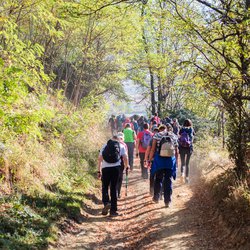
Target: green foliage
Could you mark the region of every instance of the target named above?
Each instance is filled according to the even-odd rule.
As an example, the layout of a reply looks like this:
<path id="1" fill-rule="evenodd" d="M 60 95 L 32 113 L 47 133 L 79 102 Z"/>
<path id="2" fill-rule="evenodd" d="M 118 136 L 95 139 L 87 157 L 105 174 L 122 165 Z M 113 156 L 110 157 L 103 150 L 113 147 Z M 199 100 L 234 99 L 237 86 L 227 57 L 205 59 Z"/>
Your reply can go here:
<path id="1" fill-rule="evenodd" d="M 55 221 L 65 217 L 77 219 L 80 214 L 82 195 L 73 190 L 85 190 L 93 180 L 98 150 L 105 139 L 104 126 L 106 100 L 111 93 L 119 99 L 128 99 L 123 89 L 122 82 L 128 78 L 133 79 L 147 89 L 145 97 L 156 92 L 158 109 L 161 113 L 177 117 L 182 124 L 185 118 L 192 119 L 196 131 L 205 136 L 215 134 L 219 110 L 226 110 L 228 123 L 228 146 L 231 157 L 235 160 L 239 175 L 246 172 L 246 159 L 247 155 L 249 115 L 247 110 L 249 91 L 249 11 L 243 3 L 234 5 L 232 1 L 225 1 L 226 5 L 215 4 L 215 8 L 203 7 L 204 1 L 149 1 L 143 5 L 139 2 L 128 1 L 48 0 L 44 1 L 22 0 L 16 1 L 8 0 L 0 2 L 0 127 L 1 139 L 5 144 L 7 149 L 1 157 L 1 171 L 0 182 L 9 187 L 9 193 L 21 192 L 21 197 L 1 201 L 0 211 L 4 216 L 0 218 L 0 247 L 10 249 L 45 248 L 50 240 L 56 240 Z M 221 9 L 223 15 L 215 9 Z"/>
<path id="2" fill-rule="evenodd" d="M 249 100 L 249 86 L 250 72 L 249 53 L 250 49 L 248 41 L 249 25 L 247 24 L 249 20 L 249 5 L 248 1 L 239 1 L 236 5 L 232 2 L 227 0 L 223 2 L 217 1 L 212 5 L 206 1 L 176 1 L 171 1 L 174 11 L 174 15 L 176 22 L 183 26 L 183 37 L 188 45 L 190 53 L 186 57 L 182 59 L 183 65 L 187 66 L 198 84 L 208 93 L 222 102 L 221 106 L 228 114 L 228 127 L 227 131 L 229 135 L 228 142 L 230 153 L 235 162 L 237 174 L 240 179 L 245 178 L 248 171 L 246 160 L 247 145 L 246 134 L 249 129 L 245 121 L 249 120 L 249 114 L 247 107 Z"/>
<path id="3" fill-rule="evenodd" d="M 205 133 L 214 136 L 217 128 L 216 127 L 216 121 L 197 116 L 197 114 L 187 109 L 183 109 L 179 110 L 174 111 L 176 112 L 171 112 L 170 111 L 169 116 L 173 118 L 177 118 L 180 125 L 182 125 L 186 119 L 190 119 L 191 120 L 193 124 L 194 130 L 200 134 Z"/>
<path id="4" fill-rule="evenodd" d="M 81 209 L 84 209 L 84 201 L 89 198 L 84 194 L 86 191 L 86 187 L 74 186 L 70 187 L 59 187 L 55 185 L 53 186 L 47 186 L 47 191 L 42 195 L 38 193 L 37 195 L 22 195 L 5 198 L 0 199 L 1 214 L 0 223 L 0 249 L 43 249 L 47 247 L 49 243 L 55 242 L 57 239 L 57 233 L 59 224 L 64 218 L 69 218 L 79 222 L 83 219 L 81 213 Z"/>

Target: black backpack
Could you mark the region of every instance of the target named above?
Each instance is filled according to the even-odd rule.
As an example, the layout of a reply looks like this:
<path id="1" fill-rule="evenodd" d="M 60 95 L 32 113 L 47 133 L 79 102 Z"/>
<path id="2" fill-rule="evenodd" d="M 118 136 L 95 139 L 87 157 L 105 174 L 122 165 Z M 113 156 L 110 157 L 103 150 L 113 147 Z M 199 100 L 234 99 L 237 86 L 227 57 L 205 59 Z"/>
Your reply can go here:
<path id="1" fill-rule="evenodd" d="M 107 143 L 107 144 L 102 153 L 103 158 L 106 162 L 111 163 L 115 163 L 119 161 L 121 157 L 120 156 L 120 146 L 118 141 L 110 140 Z"/>

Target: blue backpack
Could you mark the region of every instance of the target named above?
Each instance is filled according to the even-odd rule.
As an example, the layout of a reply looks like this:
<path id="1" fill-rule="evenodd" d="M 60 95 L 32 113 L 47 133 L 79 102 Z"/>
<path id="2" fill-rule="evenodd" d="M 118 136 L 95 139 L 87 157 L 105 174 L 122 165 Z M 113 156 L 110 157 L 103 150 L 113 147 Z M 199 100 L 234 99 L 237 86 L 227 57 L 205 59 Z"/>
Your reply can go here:
<path id="1" fill-rule="evenodd" d="M 143 132 L 143 135 L 141 141 L 141 145 L 144 149 L 148 149 L 147 148 L 150 143 L 152 137 L 150 133 L 146 132 Z"/>

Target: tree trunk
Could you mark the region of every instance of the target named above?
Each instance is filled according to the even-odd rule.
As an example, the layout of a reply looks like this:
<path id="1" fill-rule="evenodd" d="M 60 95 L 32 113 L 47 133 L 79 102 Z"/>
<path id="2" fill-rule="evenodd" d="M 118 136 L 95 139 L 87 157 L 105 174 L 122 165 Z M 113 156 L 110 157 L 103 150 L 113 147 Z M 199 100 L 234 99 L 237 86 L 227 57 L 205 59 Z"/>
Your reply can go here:
<path id="1" fill-rule="evenodd" d="M 142 38 L 144 46 L 144 50 L 146 54 L 148 67 L 150 76 L 150 87 L 151 105 L 151 109 L 153 115 L 156 111 L 155 92 L 154 79 L 154 75 L 153 70 L 151 66 L 149 55 L 149 49 L 146 37 L 146 33 L 144 27 L 142 29 Z M 145 14 L 145 4 L 143 4 L 141 14 L 141 16 L 142 18 Z"/>
<path id="2" fill-rule="evenodd" d="M 224 112 L 222 109 L 221 114 L 221 126 L 222 140 L 222 147 L 225 148 L 225 128 L 224 124 L 225 124 Z"/>
<path id="3" fill-rule="evenodd" d="M 156 111 L 156 106 L 155 108 L 156 104 L 155 97 L 154 82 L 154 77 L 152 69 L 149 66 L 150 80 L 150 85 L 151 101 L 151 110 L 153 115 Z"/>

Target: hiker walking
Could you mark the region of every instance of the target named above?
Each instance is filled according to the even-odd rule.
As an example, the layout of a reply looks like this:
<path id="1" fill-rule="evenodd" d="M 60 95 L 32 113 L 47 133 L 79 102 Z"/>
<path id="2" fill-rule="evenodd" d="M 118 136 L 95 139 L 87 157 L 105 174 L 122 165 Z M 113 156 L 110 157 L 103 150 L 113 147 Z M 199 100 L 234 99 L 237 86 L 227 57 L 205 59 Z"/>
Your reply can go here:
<path id="1" fill-rule="evenodd" d="M 155 129 L 159 127 L 159 126 L 156 121 L 152 121 L 154 122 L 150 125 L 150 130 L 153 132 Z"/>
<path id="2" fill-rule="evenodd" d="M 131 128 L 131 124 L 129 123 L 128 122 L 125 126 L 125 129 L 123 130 L 124 136 L 124 142 L 126 143 L 128 150 L 128 159 L 131 172 L 133 170 L 134 152 L 136 136 L 135 131 Z"/>
<path id="3" fill-rule="evenodd" d="M 136 145 L 136 155 L 138 158 L 138 154 L 140 159 L 141 173 L 142 178 L 147 179 L 148 179 L 148 169 L 145 167 L 144 166 L 145 155 L 147 148 L 149 145 L 153 134 L 149 131 L 149 124 L 147 123 L 146 122 L 143 126 L 143 131 L 139 132 L 137 136 Z"/>
<path id="4" fill-rule="evenodd" d="M 138 132 L 139 130 L 139 132 L 142 131 L 143 131 L 143 127 L 144 123 L 147 123 L 147 119 L 143 116 L 140 116 L 140 117 L 137 121 L 139 128 Z"/>
<path id="5" fill-rule="evenodd" d="M 111 135 L 113 136 L 115 134 L 116 130 L 116 122 L 115 117 L 116 116 L 112 115 L 109 120 L 108 123 L 111 130 Z"/>
<path id="6" fill-rule="evenodd" d="M 123 128 L 123 124 L 122 126 L 123 122 L 123 118 L 122 115 L 118 115 L 116 119 L 117 129 L 118 132 L 121 132 Z"/>
<path id="7" fill-rule="evenodd" d="M 172 120 L 169 116 L 167 116 L 163 119 L 165 120 L 163 122 L 165 126 L 167 123 L 168 123 L 172 125 L 173 121 Z"/>
<path id="8" fill-rule="evenodd" d="M 193 150 L 193 146 L 194 134 L 195 134 L 194 130 L 192 126 L 192 121 L 188 119 L 187 118 L 184 122 L 182 127 L 179 132 L 179 141 L 178 139 L 179 147 L 179 151 L 181 162 L 181 177 L 183 182 L 185 178 L 185 183 L 188 183 L 189 181 L 189 164 L 190 160 Z"/>
<path id="9" fill-rule="evenodd" d="M 117 189 L 117 197 L 120 198 L 121 196 L 121 190 L 123 179 L 124 165 L 124 161 L 122 156 L 121 158 L 121 166 L 118 178 Z M 127 145 L 124 142 L 124 134 L 122 132 L 118 132 L 117 136 L 119 140 L 119 141 L 123 146 L 124 144 L 125 150 L 126 148 L 126 153 L 128 153 L 127 149 Z"/>
<path id="10" fill-rule="evenodd" d="M 145 153 L 144 166 L 145 167 L 150 170 L 149 185 L 149 189 L 150 195 L 154 196 L 153 195 L 154 191 L 154 184 L 155 174 L 152 174 L 151 164 L 152 165 L 153 158 L 152 161 L 149 161 L 149 157 L 151 148 L 152 146 L 153 138 L 152 136 L 149 144 Z M 153 131 L 153 135 L 154 135 L 159 132 L 159 129 L 156 127 Z M 165 126 L 164 129 L 162 130 L 165 130 Z"/>
<path id="11" fill-rule="evenodd" d="M 123 123 L 123 128 L 125 129 L 127 124 L 130 124 L 131 129 L 134 130 L 134 126 L 130 119 L 131 118 L 126 117 L 128 118 L 125 118 L 125 121 Z"/>
<path id="12" fill-rule="evenodd" d="M 133 119 L 132 121 L 134 129 L 134 130 L 136 134 L 137 135 L 139 131 L 139 127 L 138 123 L 136 119 Z"/>
<path id="13" fill-rule="evenodd" d="M 178 119 L 177 118 L 173 118 L 173 124 L 172 122 L 173 132 L 178 136 L 179 135 L 180 127 L 179 122 L 178 124 Z"/>
<path id="14" fill-rule="evenodd" d="M 152 127 L 154 120 L 158 126 L 159 124 L 160 126 L 161 121 L 160 117 L 159 117 L 157 112 L 155 112 L 153 117 L 152 117 L 150 121 L 151 123 L 151 127 Z"/>
<path id="15" fill-rule="evenodd" d="M 178 137 L 171 131 L 167 131 L 166 129 L 163 131 L 158 133 L 153 136 L 153 140 L 152 147 L 150 152 L 149 161 L 153 160 L 152 169 L 152 174 L 156 173 L 155 174 L 154 191 L 153 201 L 157 203 L 159 202 L 162 188 L 163 187 L 165 207 L 169 207 L 171 202 L 172 190 L 172 178 L 176 179 L 176 157 L 178 153 Z"/>
<path id="16" fill-rule="evenodd" d="M 102 181 L 102 201 L 104 205 L 102 212 L 103 215 L 107 215 L 110 209 L 110 216 L 115 216 L 119 215 L 117 212 L 117 184 L 121 166 L 121 158 L 122 156 L 125 168 L 128 168 L 128 159 L 126 151 L 125 146 L 119 142 L 118 136 L 114 136 L 101 148 L 98 159 L 98 174 Z M 110 198 L 109 195 L 109 185 L 110 187 Z"/>

